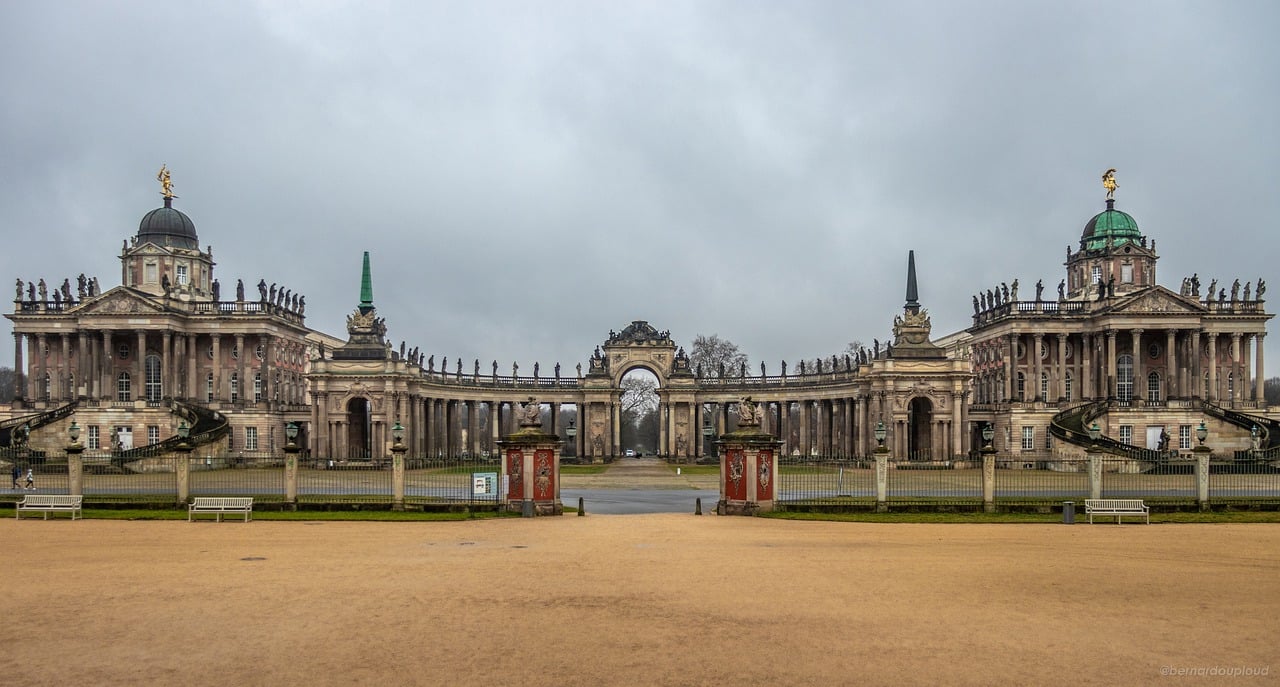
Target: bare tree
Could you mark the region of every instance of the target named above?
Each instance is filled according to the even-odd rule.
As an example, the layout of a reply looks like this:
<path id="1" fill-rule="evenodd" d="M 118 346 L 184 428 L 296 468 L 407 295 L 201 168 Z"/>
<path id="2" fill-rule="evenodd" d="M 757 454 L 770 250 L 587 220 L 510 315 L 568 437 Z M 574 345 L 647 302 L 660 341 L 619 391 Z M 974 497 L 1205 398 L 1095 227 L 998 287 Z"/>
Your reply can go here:
<path id="1" fill-rule="evenodd" d="M 656 410 L 658 405 L 657 390 L 657 381 L 651 374 L 634 372 L 626 374 L 621 381 L 622 396 L 621 401 L 624 412 L 633 411 L 642 415 Z"/>
<path id="2" fill-rule="evenodd" d="M 1273 377 L 1265 380 L 1264 385 L 1264 394 L 1265 400 L 1268 405 L 1280 405 L 1280 377 Z"/>
<path id="3" fill-rule="evenodd" d="M 708 378 L 718 378 L 722 375 L 727 378 L 742 377 L 742 371 L 749 363 L 747 355 L 739 350 L 738 346 L 714 334 L 709 336 L 697 335 L 690 347 L 690 363 L 695 371 L 701 370 L 701 376 Z"/>
<path id="4" fill-rule="evenodd" d="M 16 397 L 16 374 L 14 369 L 9 367 L 0 367 L 0 401 L 6 402 Z"/>

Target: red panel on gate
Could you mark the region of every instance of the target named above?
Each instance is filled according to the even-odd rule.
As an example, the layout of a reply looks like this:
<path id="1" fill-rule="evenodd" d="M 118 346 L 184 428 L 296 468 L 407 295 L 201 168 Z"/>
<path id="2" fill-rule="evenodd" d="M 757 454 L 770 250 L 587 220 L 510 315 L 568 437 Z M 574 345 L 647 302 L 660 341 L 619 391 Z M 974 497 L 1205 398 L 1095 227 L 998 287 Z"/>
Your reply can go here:
<path id="1" fill-rule="evenodd" d="M 744 451 L 740 449 L 734 449 L 726 452 L 725 461 L 725 499 L 745 501 L 747 497 L 747 481 L 751 477 L 745 474 L 746 467 Z"/>
<path id="2" fill-rule="evenodd" d="M 772 500 L 776 476 L 773 471 L 772 450 L 760 450 L 757 456 L 757 500 L 762 501 Z"/>
<path id="3" fill-rule="evenodd" d="M 508 489 L 508 499 L 521 500 L 524 498 L 523 481 L 523 452 L 517 449 L 510 449 L 507 453 L 507 464 L 506 473 L 508 477 L 509 484 Z"/>
<path id="4" fill-rule="evenodd" d="M 533 462 L 533 499 L 537 501 L 553 500 L 555 496 L 554 453 L 550 450 L 536 450 Z"/>

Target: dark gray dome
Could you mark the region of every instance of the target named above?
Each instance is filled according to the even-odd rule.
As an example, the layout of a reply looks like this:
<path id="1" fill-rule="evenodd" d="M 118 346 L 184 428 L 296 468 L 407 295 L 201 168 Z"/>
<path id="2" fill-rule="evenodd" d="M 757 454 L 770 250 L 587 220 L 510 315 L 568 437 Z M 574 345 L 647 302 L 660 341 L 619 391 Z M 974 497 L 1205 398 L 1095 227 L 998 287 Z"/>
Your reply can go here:
<path id="1" fill-rule="evenodd" d="M 137 235 L 138 243 L 152 243 L 158 246 L 198 250 L 198 237 L 192 220 L 185 214 L 171 207 L 172 199 L 166 198 L 164 207 L 150 211 L 142 218 Z"/>

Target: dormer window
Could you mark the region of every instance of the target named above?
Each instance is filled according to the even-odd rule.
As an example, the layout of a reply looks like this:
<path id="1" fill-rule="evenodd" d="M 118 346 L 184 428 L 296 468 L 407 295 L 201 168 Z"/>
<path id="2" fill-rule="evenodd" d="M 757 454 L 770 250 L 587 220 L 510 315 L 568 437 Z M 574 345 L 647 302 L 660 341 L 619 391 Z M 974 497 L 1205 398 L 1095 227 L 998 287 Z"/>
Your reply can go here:
<path id="1" fill-rule="evenodd" d="M 158 264 L 153 262 L 147 262 L 144 267 L 144 283 L 153 284 L 158 282 Z"/>
<path id="2" fill-rule="evenodd" d="M 1101 283 L 1102 279 L 1102 270 L 1101 265 L 1096 264 L 1092 266 L 1091 279 L 1093 284 L 1097 284 Z"/>
<path id="3" fill-rule="evenodd" d="M 188 266 L 185 264 L 178 264 L 176 267 L 176 275 L 177 283 L 183 286 L 187 285 L 189 280 L 188 273 Z"/>
<path id="4" fill-rule="evenodd" d="M 1125 263 L 1121 265 L 1121 282 L 1129 284 L 1133 283 L 1134 279 L 1134 271 L 1132 263 Z"/>

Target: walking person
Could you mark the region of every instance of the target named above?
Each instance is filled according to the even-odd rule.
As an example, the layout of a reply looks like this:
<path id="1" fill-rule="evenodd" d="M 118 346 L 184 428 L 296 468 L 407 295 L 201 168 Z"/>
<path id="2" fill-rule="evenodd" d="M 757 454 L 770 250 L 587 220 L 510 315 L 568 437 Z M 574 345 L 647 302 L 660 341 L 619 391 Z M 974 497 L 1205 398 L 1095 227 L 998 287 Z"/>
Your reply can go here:
<path id="1" fill-rule="evenodd" d="M 26 479 L 24 488 L 33 490 L 35 489 L 34 482 L 34 476 L 32 468 L 28 467 L 26 474 Z"/>
<path id="2" fill-rule="evenodd" d="M 16 490 L 20 488 L 19 481 L 20 471 L 15 461 L 12 467 L 11 472 L 12 485 L 12 489 Z"/>

